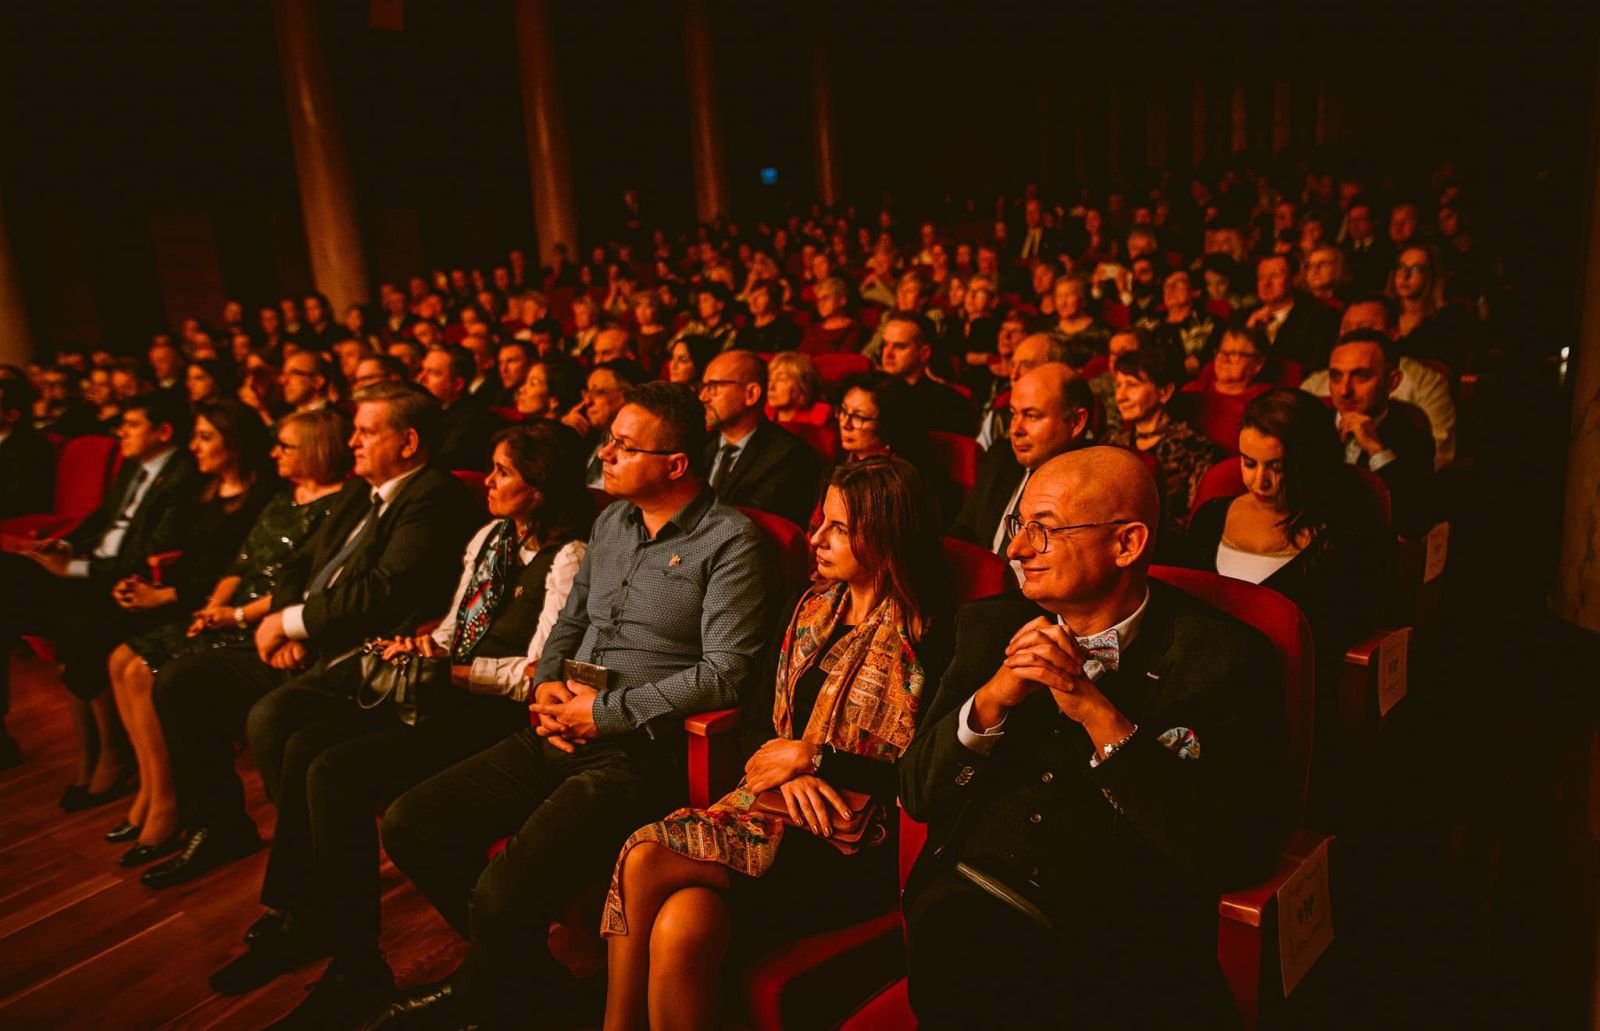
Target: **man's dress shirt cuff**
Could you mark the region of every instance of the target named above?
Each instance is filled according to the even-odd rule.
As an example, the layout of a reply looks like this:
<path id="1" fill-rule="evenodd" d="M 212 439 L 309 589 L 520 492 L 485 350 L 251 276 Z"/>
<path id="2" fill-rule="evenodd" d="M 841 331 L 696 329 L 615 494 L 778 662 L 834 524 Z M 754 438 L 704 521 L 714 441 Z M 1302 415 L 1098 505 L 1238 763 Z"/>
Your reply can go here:
<path id="1" fill-rule="evenodd" d="M 310 637 L 304 623 L 304 604 L 296 604 L 285 608 L 281 612 L 283 628 L 287 637 L 292 640 L 305 640 Z"/>
<path id="2" fill-rule="evenodd" d="M 89 559 L 71 559 L 66 567 L 65 574 L 68 578 L 86 579 L 90 576 L 91 568 Z"/>
<path id="3" fill-rule="evenodd" d="M 970 721 L 975 698 L 974 694 L 962 707 L 959 713 L 957 727 L 958 741 L 969 750 L 986 755 L 990 753 L 1004 735 L 1004 717 L 995 726 L 983 731 L 974 730 Z"/>
<path id="4" fill-rule="evenodd" d="M 1372 472 L 1376 472 L 1396 460 L 1397 457 L 1393 449 L 1385 448 L 1369 458 L 1368 467 Z"/>

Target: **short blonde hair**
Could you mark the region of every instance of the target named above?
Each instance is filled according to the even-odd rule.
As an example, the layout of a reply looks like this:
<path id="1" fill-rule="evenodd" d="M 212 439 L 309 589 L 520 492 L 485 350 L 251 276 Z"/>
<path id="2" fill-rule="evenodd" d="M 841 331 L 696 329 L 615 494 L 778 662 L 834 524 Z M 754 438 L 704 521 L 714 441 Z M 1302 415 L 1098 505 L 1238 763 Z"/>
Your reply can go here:
<path id="1" fill-rule="evenodd" d="M 329 407 L 313 411 L 292 414 L 281 420 L 280 429 L 295 425 L 302 429 L 303 439 L 296 445 L 303 453 L 314 481 L 322 485 L 340 483 L 349 475 L 353 462 L 353 457 L 347 443 L 350 432 L 350 426 L 342 411 Z"/>
<path id="2" fill-rule="evenodd" d="M 823 392 L 821 378 L 811 358 L 806 353 L 795 351 L 782 351 L 774 354 L 768 363 L 768 374 L 769 378 L 781 371 L 787 372 L 795 379 L 797 391 L 802 398 L 801 405 L 812 404 L 821 398 Z"/>

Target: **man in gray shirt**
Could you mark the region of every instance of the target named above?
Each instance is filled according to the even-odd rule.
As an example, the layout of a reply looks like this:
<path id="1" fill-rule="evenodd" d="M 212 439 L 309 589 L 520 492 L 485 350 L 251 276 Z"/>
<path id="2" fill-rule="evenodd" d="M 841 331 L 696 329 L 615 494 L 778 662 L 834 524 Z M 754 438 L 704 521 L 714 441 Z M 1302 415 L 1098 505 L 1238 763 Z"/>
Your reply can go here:
<path id="1" fill-rule="evenodd" d="M 720 504 L 704 481 L 705 421 L 703 406 L 685 386 L 653 381 L 630 391 L 601 448 L 605 491 L 620 499 L 599 517 L 568 600 L 533 672 L 537 724 L 417 786 L 391 805 L 382 823 L 385 850 L 472 946 L 466 959 L 447 983 L 418 988 L 379 1016 L 385 1026 L 525 1025 L 536 1018 L 529 1005 L 549 1005 L 561 974 L 544 946 L 548 925 L 581 890 L 605 879 L 627 834 L 684 801 L 681 718 L 698 711 L 734 706 L 754 675 L 772 628 L 769 589 L 775 578 L 774 558 L 762 533 L 735 509 Z M 562 663 L 570 658 L 610 670 L 600 689 L 565 677 Z M 492 863 L 484 859 L 488 848 L 510 835 L 510 843 Z"/>

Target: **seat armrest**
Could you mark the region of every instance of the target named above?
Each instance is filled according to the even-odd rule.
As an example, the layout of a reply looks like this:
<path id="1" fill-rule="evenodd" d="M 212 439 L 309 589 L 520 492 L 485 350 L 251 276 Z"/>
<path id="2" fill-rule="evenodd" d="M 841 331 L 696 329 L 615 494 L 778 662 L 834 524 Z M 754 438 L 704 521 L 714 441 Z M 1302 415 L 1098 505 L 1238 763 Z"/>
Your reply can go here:
<path id="1" fill-rule="evenodd" d="M 1322 843 L 1336 840 L 1321 833 L 1300 831 L 1293 835 L 1280 856 L 1279 865 L 1270 877 L 1259 884 L 1220 896 L 1218 910 L 1217 958 L 1245 1029 L 1271 1023 L 1281 1008 L 1284 991 L 1280 965 L 1278 892 L 1297 874 Z"/>
<path id="2" fill-rule="evenodd" d="M 173 567 L 181 558 L 183 553 L 180 549 L 148 555 L 147 560 L 151 575 L 150 582 L 154 585 L 162 585 L 167 571 Z"/>
<path id="3" fill-rule="evenodd" d="M 740 710 L 736 708 L 712 710 L 692 715 L 684 719 L 684 728 L 687 733 L 705 738 L 730 732 L 738 728 L 740 720 Z"/>
<path id="4" fill-rule="evenodd" d="M 739 709 L 725 709 L 699 713 L 685 718 L 684 724 L 687 740 L 688 797 L 691 807 L 704 808 L 734 786 L 738 779 L 738 743 L 733 732 L 739 726 L 740 714 Z"/>
<path id="5" fill-rule="evenodd" d="M 1294 833 L 1280 854 L 1278 866 L 1267 879 L 1255 885 L 1222 895 L 1219 900 L 1219 917 L 1259 928 L 1277 893 L 1324 840 L 1333 841 L 1331 836 L 1317 832 L 1302 830 Z"/>

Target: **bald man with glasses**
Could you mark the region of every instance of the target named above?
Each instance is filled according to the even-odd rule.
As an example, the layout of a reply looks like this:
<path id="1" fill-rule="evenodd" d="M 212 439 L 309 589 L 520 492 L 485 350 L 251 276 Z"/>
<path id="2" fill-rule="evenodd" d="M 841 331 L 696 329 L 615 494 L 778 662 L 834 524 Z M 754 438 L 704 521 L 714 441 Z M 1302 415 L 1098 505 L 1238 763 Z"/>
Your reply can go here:
<path id="1" fill-rule="evenodd" d="M 1263 636 L 1228 616 L 1148 576 L 1159 512 L 1157 483 L 1138 457 L 1127 450 L 1088 446 L 1050 459 L 1031 477 L 1010 527 L 1009 557 L 1021 564 L 1023 597 L 1004 595 L 967 604 L 957 616 L 954 658 L 900 767 L 900 798 L 910 816 L 929 823 L 929 838 L 905 890 L 910 1001 L 923 1027 L 1160 1025 L 1177 1012 L 1204 1025 L 1226 1019 L 1231 1005 L 1215 959 L 1216 897 L 1269 871 L 1287 823 L 1284 716 L 1273 651 Z"/>

